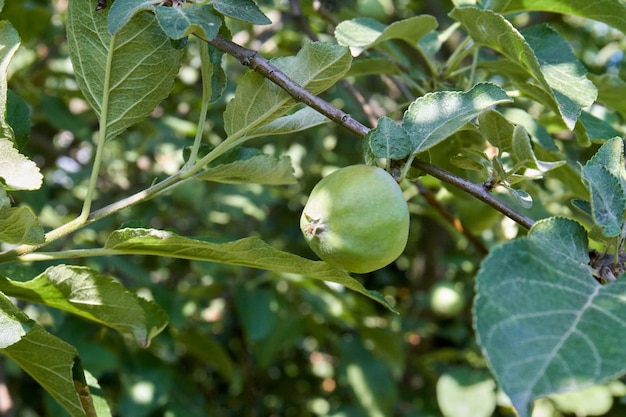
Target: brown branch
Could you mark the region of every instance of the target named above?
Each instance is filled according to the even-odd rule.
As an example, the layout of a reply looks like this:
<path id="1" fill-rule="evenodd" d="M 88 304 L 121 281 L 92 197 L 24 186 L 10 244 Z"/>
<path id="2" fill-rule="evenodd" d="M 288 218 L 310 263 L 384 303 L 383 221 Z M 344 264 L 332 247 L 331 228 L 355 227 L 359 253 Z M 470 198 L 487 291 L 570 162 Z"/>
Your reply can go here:
<path id="1" fill-rule="evenodd" d="M 236 58 L 243 64 L 271 81 L 283 89 L 295 99 L 316 110 L 334 122 L 360 137 L 364 138 L 370 129 L 329 103 L 310 92 L 294 81 L 264 58 L 257 52 L 244 47 L 219 35 L 207 42 L 216 48 Z M 417 168 L 445 183 L 452 185 L 482 201 L 499 211 L 525 228 L 530 228 L 534 224 L 533 220 L 517 212 L 490 194 L 488 190 L 480 184 L 476 184 L 459 177 L 445 170 L 424 161 L 417 159 L 412 163 Z"/>

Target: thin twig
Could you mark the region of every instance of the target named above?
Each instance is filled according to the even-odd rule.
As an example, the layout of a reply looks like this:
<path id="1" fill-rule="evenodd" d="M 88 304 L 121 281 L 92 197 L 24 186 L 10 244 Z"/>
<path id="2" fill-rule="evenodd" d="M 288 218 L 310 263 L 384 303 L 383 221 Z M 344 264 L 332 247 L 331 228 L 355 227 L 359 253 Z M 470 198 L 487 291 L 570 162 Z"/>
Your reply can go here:
<path id="1" fill-rule="evenodd" d="M 245 48 L 219 35 L 208 42 L 216 48 L 236 58 L 242 63 L 282 88 L 295 99 L 311 107 L 359 137 L 364 138 L 370 129 L 329 103 L 308 91 L 290 78 L 255 51 Z M 533 220 L 517 212 L 490 194 L 488 190 L 480 184 L 475 184 L 438 167 L 424 161 L 417 159 L 412 164 L 417 168 L 445 183 L 452 185 L 482 201 L 494 208 L 524 227 L 529 229 L 535 224 Z"/>

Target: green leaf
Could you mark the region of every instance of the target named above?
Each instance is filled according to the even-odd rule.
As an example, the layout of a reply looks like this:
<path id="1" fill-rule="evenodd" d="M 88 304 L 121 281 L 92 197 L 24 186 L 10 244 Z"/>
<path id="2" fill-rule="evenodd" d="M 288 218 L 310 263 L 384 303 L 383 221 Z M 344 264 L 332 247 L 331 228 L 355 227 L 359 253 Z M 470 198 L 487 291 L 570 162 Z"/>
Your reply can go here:
<path id="1" fill-rule="evenodd" d="M 214 339 L 215 335 L 203 332 L 199 329 L 180 330 L 174 334 L 176 340 L 184 345 L 187 353 L 199 359 L 201 363 L 209 365 L 215 368 L 223 378 L 230 382 L 233 378 L 236 365 L 224 346 Z"/>
<path id="2" fill-rule="evenodd" d="M 166 313 L 156 304 L 139 297 L 125 289 L 119 282 L 86 267 L 60 265 L 49 268 L 42 274 L 27 282 L 14 281 L 0 276 L 0 290 L 10 296 L 60 309 L 112 328 L 124 334 L 132 335 L 141 346 L 148 347 L 150 340 L 163 330 L 167 323 Z"/>
<path id="3" fill-rule="evenodd" d="M 598 89 L 598 99 L 607 106 L 611 107 L 626 117 L 626 100 L 623 99 L 626 95 L 626 82 L 618 76 L 613 74 L 605 74 L 601 75 L 590 75 L 590 77 Z"/>
<path id="4" fill-rule="evenodd" d="M 83 372 L 78 357 L 78 353 L 75 348 L 47 332 L 27 316 L 8 299 L 4 294 L 0 293 L 0 321 L 2 328 L 0 335 L 0 351 L 14 361 L 38 383 L 73 417 L 84 417 L 88 415 L 96 415 L 92 408 L 85 410 L 84 406 L 88 406 L 89 401 L 81 402 L 75 387 L 75 377 L 84 378 L 78 375 Z"/>
<path id="5" fill-rule="evenodd" d="M 362 57 L 354 61 L 350 69 L 346 74 L 346 77 L 356 77 L 368 75 L 379 75 L 383 74 L 392 75 L 398 75 L 400 72 L 396 64 L 385 57 L 372 57 L 364 58 Z"/>
<path id="6" fill-rule="evenodd" d="M 525 191 L 520 189 L 516 189 L 506 185 L 504 185 L 505 188 L 518 204 L 524 208 L 528 209 L 532 207 L 533 201 L 531 196 Z"/>
<path id="7" fill-rule="evenodd" d="M 610 123 L 600 118 L 593 115 L 586 111 L 582 111 L 579 119 L 579 123 L 582 123 L 585 132 L 591 141 L 602 141 L 622 134 L 610 125 Z"/>
<path id="8" fill-rule="evenodd" d="M 41 187 L 43 180 L 43 176 L 35 163 L 15 149 L 12 141 L 5 138 L 0 138 L 0 177 L 8 187 L 17 190 L 35 190 Z"/>
<path id="9" fill-rule="evenodd" d="M 215 10 L 223 14 L 236 19 L 259 25 L 267 25 L 272 23 L 270 19 L 260 10 L 253 0 L 213 0 L 211 3 Z"/>
<path id="10" fill-rule="evenodd" d="M 228 135 L 238 137 L 285 114 L 296 105 L 296 101 L 285 91 L 272 82 L 254 72 L 248 72 L 239 82 L 233 99 L 229 101 L 224 114 L 224 127 Z M 270 62 L 294 81 L 314 94 L 320 93 L 331 86 L 345 74 L 350 67 L 351 57 L 347 48 L 329 43 L 313 42 L 306 42 L 302 48 L 295 57 L 287 57 L 274 59 Z"/>
<path id="11" fill-rule="evenodd" d="M 517 0 L 513 1 L 506 1 L 506 7 L 500 10 L 501 13 L 516 13 L 524 11 L 541 11 L 573 15 L 591 19 L 603 22 L 621 31 L 626 33 L 626 6 L 623 1 L 617 0 L 598 0 L 594 1 L 582 0 L 561 0 L 557 1 L 549 0 Z"/>
<path id="12" fill-rule="evenodd" d="M 68 14 L 67 33 L 71 59 L 81 92 L 100 118 L 100 129 L 106 140 L 113 138 L 129 127 L 147 117 L 161 101 L 168 96 L 180 66 L 183 50 L 175 48 L 159 26 L 154 15 L 147 13 L 136 14 L 120 31 L 111 36 L 107 31 L 107 14 L 96 11 L 90 1 L 74 1 L 69 3 Z M 122 1 L 113 3 L 113 7 Z"/>
<path id="13" fill-rule="evenodd" d="M 200 48 L 201 66 L 203 93 L 203 100 L 209 103 L 214 103 L 220 98 L 226 86 L 226 75 L 222 66 L 222 59 L 223 53 L 210 45 L 205 46 L 201 44 Z"/>
<path id="14" fill-rule="evenodd" d="M 371 18 L 361 17 L 342 22 L 335 28 L 335 36 L 339 44 L 350 47 L 354 55 L 358 55 L 363 50 L 382 42 L 393 39 L 400 39 L 405 41 L 413 46 L 417 46 L 417 43 L 423 36 L 437 28 L 438 24 L 436 19 L 432 16 L 426 15 L 422 15 L 394 22 L 387 26 Z"/>
<path id="15" fill-rule="evenodd" d="M 552 29 L 545 25 L 538 25 L 525 31 L 528 41 L 502 16 L 489 10 L 483 10 L 473 7 L 455 8 L 449 15 L 462 23 L 476 43 L 487 46 L 501 53 L 517 66 L 522 68 L 535 79 L 536 84 L 524 82 L 524 92 L 550 108 L 561 117 L 568 128 L 573 129 L 582 106 L 590 105 L 596 97 L 595 87 L 586 78 L 584 67 L 578 62 L 566 41 Z M 576 88 L 562 81 L 573 82 Z"/>
<path id="16" fill-rule="evenodd" d="M 367 144 L 370 148 L 373 155 L 378 158 L 401 159 L 409 155 L 412 152 L 411 141 L 406 131 L 394 121 L 387 117 L 381 117 L 376 128 L 370 130 L 365 139 Z"/>
<path id="17" fill-rule="evenodd" d="M 13 131 L 6 121 L 7 112 L 7 71 L 9 63 L 18 48 L 20 44 L 20 39 L 18 34 L 14 27 L 7 21 L 0 21 L 0 108 L 0 139 L 6 138 L 14 141 L 14 136 Z M 3 163 L 0 163 L 1 168 Z"/>
<path id="18" fill-rule="evenodd" d="M 246 137 L 249 139 L 255 137 L 273 135 L 289 134 L 305 130 L 309 128 L 328 123 L 329 119 L 314 109 L 307 106 L 289 115 L 283 116 L 278 118 L 247 133 Z"/>
<path id="19" fill-rule="evenodd" d="M 622 139 L 618 137 L 604 143 L 582 169 L 582 178 L 583 182 L 591 194 L 591 206 L 594 222 L 602 229 L 606 237 L 619 236 L 622 231 L 624 212 L 626 208 L 626 172 L 624 166 L 624 147 Z"/>
<path id="20" fill-rule="evenodd" d="M 14 140 L 17 149 L 22 149 L 27 143 L 30 138 L 31 122 L 31 113 L 29 105 L 20 97 L 9 89 L 7 97 L 6 120 L 8 124 L 12 128 L 14 136 L 13 140 Z"/>
<path id="21" fill-rule="evenodd" d="M 514 128 L 515 126 L 501 114 L 494 110 L 488 110 L 478 115 L 478 122 L 480 131 L 489 142 L 492 145 L 498 149 L 500 154 L 504 152 L 510 153 L 512 150 L 512 140 Z"/>
<path id="22" fill-rule="evenodd" d="M 7 197 L 4 189 L 0 186 L 0 242 L 4 242 L 14 244 L 24 244 L 35 245 L 45 243 L 44 230 L 40 225 L 36 216 L 29 207 L 11 207 L 2 203 Z"/>
<path id="23" fill-rule="evenodd" d="M 507 243 L 493 250 L 483 262 L 477 278 L 477 296 L 474 308 L 474 321 L 479 343 L 495 377 L 516 408 L 520 417 L 530 417 L 530 404 L 535 399 L 549 394 L 577 390 L 622 375 L 626 370 L 626 352 L 622 348 L 626 335 L 626 306 L 623 301 L 626 296 L 626 281 L 618 280 L 602 287 L 590 273 L 586 231 L 578 222 L 562 218 L 549 218 L 537 222 L 526 237 Z"/>
<path id="24" fill-rule="evenodd" d="M 180 7 L 158 6 L 154 9 L 159 24 L 167 36 L 173 39 L 180 39 L 193 34 L 198 35 L 201 39 L 208 40 L 214 39 L 217 34 L 222 23 L 221 19 L 211 12 L 211 6 L 193 5 L 186 7 Z"/>
<path id="25" fill-rule="evenodd" d="M 541 172 L 546 172 L 563 165 L 567 162 L 565 161 L 546 162 L 538 160 L 532 148 L 530 138 L 524 126 L 516 125 L 513 131 L 512 140 L 511 157 L 515 163 L 539 170 Z"/>
<path id="26" fill-rule="evenodd" d="M 291 160 L 288 156 L 284 156 L 277 158 L 270 155 L 262 154 L 253 156 L 245 160 L 240 160 L 225 164 L 209 167 L 194 177 L 201 180 L 234 184 L 257 183 L 257 184 L 278 185 L 293 184 L 298 182 L 294 175 Z"/>
<path id="27" fill-rule="evenodd" d="M 415 100 L 406 111 L 403 118 L 403 128 L 409 135 L 412 142 L 413 154 L 424 152 L 444 140 L 488 108 L 497 104 L 512 101 L 501 88 L 489 83 L 479 83 L 467 92 L 450 92 L 450 91 L 430 93 Z"/>
<path id="28" fill-rule="evenodd" d="M 362 294 L 380 303 L 395 312 L 394 308 L 386 301 L 382 295 L 375 291 L 366 290 L 361 283 L 344 271 L 335 268 L 322 261 L 312 261 L 287 252 L 280 251 L 272 247 L 258 238 L 251 237 L 223 244 L 217 244 L 179 236 L 173 233 L 159 230 L 147 229 L 122 229 L 112 233 L 105 244 L 106 249 L 117 251 L 121 254 L 138 254 L 164 256 L 256 268 L 282 273 L 301 275 L 310 278 L 337 283 Z"/>
<path id="29" fill-rule="evenodd" d="M 566 125 L 571 128 L 580 115 L 582 108 L 591 105 L 597 97 L 597 91 L 594 85 L 587 77 L 587 72 L 585 68 L 577 59 L 567 41 L 553 29 L 545 24 L 533 26 L 523 31 L 522 34 L 534 52 L 539 64 L 543 76 L 550 87 L 556 100 L 559 105 L 558 109 Z"/>
<path id="30" fill-rule="evenodd" d="M 110 5 L 108 16 L 104 16 L 108 22 L 107 27 L 110 34 L 113 35 L 120 31 L 137 13 L 144 11 L 155 12 L 156 6 L 162 4 L 162 0 L 116 0 Z M 101 12 L 98 14 L 105 14 Z"/>

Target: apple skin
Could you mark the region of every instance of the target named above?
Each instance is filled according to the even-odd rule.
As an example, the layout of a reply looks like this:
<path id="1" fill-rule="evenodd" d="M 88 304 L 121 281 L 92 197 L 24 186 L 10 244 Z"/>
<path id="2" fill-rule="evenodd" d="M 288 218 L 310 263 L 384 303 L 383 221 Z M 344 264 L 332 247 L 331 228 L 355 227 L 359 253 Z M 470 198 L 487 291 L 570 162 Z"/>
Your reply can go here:
<path id="1" fill-rule="evenodd" d="M 410 218 L 407 204 L 398 183 L 384 169 L 367 165 L 353 165 L 335 171 L 321 180 L 313 189 L 301 215 L 300 226 L 306 241 L 314 252 L 323 260 L 336 267 L 353 273 L 368 273 L 385 267 L 401 255 L 407 245 Z"/>

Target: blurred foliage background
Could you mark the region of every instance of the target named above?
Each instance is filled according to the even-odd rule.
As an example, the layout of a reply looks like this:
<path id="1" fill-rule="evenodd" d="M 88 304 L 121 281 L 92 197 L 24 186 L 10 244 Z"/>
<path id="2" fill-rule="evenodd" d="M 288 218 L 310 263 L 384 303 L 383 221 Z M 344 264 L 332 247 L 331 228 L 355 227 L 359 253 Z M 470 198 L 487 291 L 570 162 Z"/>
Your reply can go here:
<path id="1" fill-rule="evenodd" d="M 176 416 L 412 416 L 514 416 L 506 399 L 498 393 L 473 338 L 471 318 L 472 278 L 484 254 L 463 236 L 414 187 L 406 187 L 413 215 L 408 247 L 402 257 L 390 267 L 360 277 L 367 288 L 380 291 L 392 301 L 400 314 L 396 315 L 360 295 L 315 281 L 257 270 L 181 260 L 138 256 L 70 260 L 120 278 L 126 287 L 158 302 L 169 313 L 170 325 L 145 351 L 116 333 L 58 311 L 34 305 L 24 306 L 31 316 L 79 350 L 84 367 L 96 376 L 116 415 L 137 417 Z M 248 143 L 272 154 L 290 154 L 299 182 L 291 186 L 231 185 L 187 182 L 165 195 L 92 224 L 49 249 L 101 247 L 109 232 L 123 225 L 144 226 L 173 230 L 219 243 L 257 234 L 276 247 L 313 259 L 298 229 L 301 209 L 311 188 L 328 170 L 364 161 L 361 140 L 332 124 L 293 135 L 261 138 Z M 67 0 L 7 1 L 0 18 L 12 21 L 23 42 L 9 69 L 9 88 L 29 104 L 33 131 L 22 136 L 22 151 L 35 161 L 45 175 L 45 186 L 37 193 L 13 192 L 16 202 L 31 205 L 46 228 L 54 228 L 72 219 L 81 210 L 81 198 L 87 186 L 97 120 L 77 89 L 68 55 L 64 24 Z M 155 110 L 152 116 L 109 144 L 95 204 L 97 208 L 141 190 L 157 179 L 173 174 L 182 164 L 182 149 L 192 144 L 201 96 L 197 43 L 190 39 L 185 60 L 170 98 Z M 380 0 L 264 1 L 259 3 L 274 24 L 257 28 L 228 20 L 234 41 L 261 52 L 265 57 L 295 55 L 308 33 L 330 40 L 335 23 L 361 15 L 387 23 L 424 13 L 437 17 L 440 32 L 454 23 L 447 15 L 453 6 L 451 1 Z M 625 80 L 624 35 L 598 23 L 546 13 L 514 16 L 519 27 L 546 20 L 571 42 L 576 54 L 592 74 L 617 73 Z M 362 123 L 384 114 L 398 118 L 410 100 L 388 77 L 375 75 L 347 79 L 322 95 Z M 484 205 L 430 179 L 423 179 L 428 192 L 478 236 L 486 248 L 525 232 Z M 618 398 L 626 394 L 626 387 L 618 381 L 574 400 L 547 399 L 537 406 L 541 416 L 624 415 L 626 408 Z M 2 357 L 0 371 L 14 405 L 14 416 L 63 416 L 65 412 L 17 366 Z M 248 69 L 226 56 L 227 90 L 208 116 L 206 142 L 216 144 L 224 137 L 221 115 L 239 77 Z M 576 186 L 558 178 L 535 183 L 534 195 L 542 195 L 538 211 L 571 215 L 564 201 Z M 413 73 L 431 90 L 463 86 L 461 75 L 433 76 L 418 57 L 413 57 Z M 0 272 L 28 280 L 51 264 L 40 262 L 27 265 L 2 265 Z M 443 63 L 462 41 L 460 32 L 451 36 L 436 58 Z M 571 147 L 572 159 L 584 161 L 594 150 Z M 449 306 L 449 296 L 459 298 Z"/>

